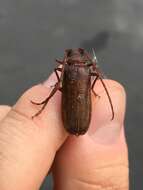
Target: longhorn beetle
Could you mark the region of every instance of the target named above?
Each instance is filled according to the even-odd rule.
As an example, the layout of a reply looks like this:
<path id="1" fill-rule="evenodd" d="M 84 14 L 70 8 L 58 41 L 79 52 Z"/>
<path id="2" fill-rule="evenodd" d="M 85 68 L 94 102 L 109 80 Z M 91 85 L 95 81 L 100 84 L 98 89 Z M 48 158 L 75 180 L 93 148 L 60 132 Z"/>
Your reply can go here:
<path id="1" fill-rule="evenodd" d="M 42 102 L 38 103 L 31 101 L 34 104 L 39 105 L 43 105 L 41 109 L 33 117 L 38 116 L 44 109 L 52 96 L 59 90 L 62 92 L 62 102 L 61 106 L 62 116 L 64 127 L 70 134 L 78 136 L 86 133 L 89 127 L 90 122 L 91 118 L 91 91 L 96 98 L 98 96 L 94 90 L 94 86 L 97 80 L 100 80 L 104 88 L 108 98 L 111 107 L 112 115 L 112 121 L 114 117 L 114 111 L 112 101 L 105 84 L 102 78 L 103 78 L 101 73 L 97 67 L 95 54 L 93 60 L 90 55 L 82 48 L 76 49 L 69 49 L 65 50 L 65 55 L 63 61 L 55 60 L 60 65 L 54 70 L 58 81 L 55 84 L 53 89 L 48 97 Z M 93 82 L 91 79 L 92 75 L 94 78 Z M 60 77 L 58 72 L 62 72 L 61 73 Z"/>

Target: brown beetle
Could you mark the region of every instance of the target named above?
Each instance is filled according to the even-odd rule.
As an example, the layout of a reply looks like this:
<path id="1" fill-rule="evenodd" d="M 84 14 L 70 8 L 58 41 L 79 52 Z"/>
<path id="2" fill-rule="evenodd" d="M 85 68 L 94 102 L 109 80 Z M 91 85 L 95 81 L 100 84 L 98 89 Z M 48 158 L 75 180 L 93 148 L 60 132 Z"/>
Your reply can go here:
<path id="1" fill-rule="evenodd" d="M 62 117 L 64 126 L 67 131 L 71 134 L 76 136 L 85 134 L 88 130 L 91 118 L 91 90 L 94 94 L 96 98 L 98 96 L 94 90 L 94 86 L 97 80 L 100 80 L 105 90 L 108 97 L 112 112 L 112 121 L 114 117 L 114 112 L 112 102 L 110 96 L 106 87 L 102 79 L 102 75 L 97 68 L 96 63 L 96 58 L 92 59 L 88 53 L 82 48 L 76 49 L 69 49 L 65 51 L 65 55 L 63 61 L 56 60 L 63 68 L 55 67 L 55 73 L 58 80 L 50 94 L 43 102 L 38 103 L 31 101 L 34 104 L 39 105 L 43 105 L 40 111 L 36 113 L 33 117 L 38 116 L 42 111 L 45 107 L 50 99 L 59 89 L 62 93 Z M 92 83 L 91 76 L 95 77 Z M 58 71 L 62 73 L 59 77 Z"/>

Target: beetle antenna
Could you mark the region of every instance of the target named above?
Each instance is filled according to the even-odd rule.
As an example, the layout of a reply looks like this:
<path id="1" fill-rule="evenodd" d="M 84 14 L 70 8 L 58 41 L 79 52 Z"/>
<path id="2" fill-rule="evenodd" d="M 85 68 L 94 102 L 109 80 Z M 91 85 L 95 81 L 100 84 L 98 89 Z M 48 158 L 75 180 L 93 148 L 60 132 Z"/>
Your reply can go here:
<path id="1" fill-rule="evenodd" d="M 92 48 L 93 58 L 93 62 L 94 60 L 97 64 L 98 60 L 97 62 L 97 57 L 96 57 L 94 48 Z"/>

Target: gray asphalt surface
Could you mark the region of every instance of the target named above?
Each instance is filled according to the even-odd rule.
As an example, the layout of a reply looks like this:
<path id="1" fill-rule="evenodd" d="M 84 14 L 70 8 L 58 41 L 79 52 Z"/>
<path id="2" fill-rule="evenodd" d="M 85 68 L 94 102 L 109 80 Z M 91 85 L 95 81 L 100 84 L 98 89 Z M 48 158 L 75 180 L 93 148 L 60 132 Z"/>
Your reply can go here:
<path id="1" fill-rule="evenodd" d="M 143 118 L 142 116 L 143 112 L 142 106 L 143 100 L 143 87 L 142 83 L 143 77 L 143 25 L 143 0 L 93 0 L 89 1 L 81 0 L 39 0 L 20 0 L 16 1 L 12 0 L 0 0 L 0 90 L 0 104 L 13 104 L 17 99 L 26 89 L 35 84 L 46 79 L 55 66 L 55 58 L 62 58 L 64 49 L 78 47 L 82 47 L 90 51 L 94 46 L 100 67 L 109 77 L 120 82 L 124 85 L 127 92 L 126 134 L 129 150 L 130 172 L 130 190 L 143 190 L 143 150 L 142 146 L 143 132 L 143 126 L 142 128 Z M 51 182 L 46 181 L 40 190 L 51 189 Z"/>

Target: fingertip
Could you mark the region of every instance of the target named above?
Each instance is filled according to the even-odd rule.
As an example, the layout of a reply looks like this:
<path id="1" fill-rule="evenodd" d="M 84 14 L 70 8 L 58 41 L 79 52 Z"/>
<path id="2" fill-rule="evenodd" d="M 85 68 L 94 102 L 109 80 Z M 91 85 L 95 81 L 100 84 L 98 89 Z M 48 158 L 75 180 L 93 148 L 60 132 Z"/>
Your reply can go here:
<path id="1" fill-rule="evenodd" d="M 49 77 L 48 79 L 43 82 L 43 84 L 44 86 L 49 88 L 50 87 L 54 86 L 57 81 L 57 79 L 55 73 L 53 72 Z"/>
<path id="2" fill-rule="evenodd" d="M 113 121 L 117 120 L 121 121 L 121 120 L 123 121 L 125 111 L 126 99 L 126 95 L 124 87 L 119 83 L 115 81 L 111 80 L 103 80 L 105 84 L 112 102 L 113 106 L 114 116 Z M 100 96 L 100 99 L 95 99 L 95 98 L 92 94 L 93 111 L 95 111 L 100 114 L 100 118 L 101 116 L 102 113 L 102 119 L 105 117 L 108 122 L 108 120 L 111 121 L 112 119 L 112 112 L 111 105 L 109 101 L 108 97 L 104 88 L 100 82 L 99 80 L 95 88 L 96 93 Z"/>
<path id="3" fill-rule="evenodd" d="M 11 107 L 7 105 L 0 105 L 0 120 L 2 120 L 7 114 L 11 109 Z"/>
<path id="4" fill-rule="evenodd" d="M 12 108 L 8 105 L 0 105 L 0 110 L 4 110 L 8 111 Z"/>
<path id="5" fill-rule="evenodd" d="M 110 89 L 111 93 L 111 96 L 114 98 L 112 98 L 113 100 L 115 112 L 115 120 L 119 122 L 122 126 L 124 122 L 125 113 L 126 109 L 126 94 L 125 89 L 122 84 L 121 84 L 116 81 L 110 80 L 109 83 L 109 87 L 111 90 Z"/>
<path id="6" fill-rule="evenodd" d="M 114 117 L 112 121 L 112 112 L 111 105 L 105 90 L 100 81 L 97 81 L 94 91 L 95 89 L 96 93 L 100 96 L 100 99 L 96 99 L 93 95 L 92 98 L 92 113 L 91 126 L 89 130 L 89 134 L 92 135 L 96 136 L 100 142 L 104 140 L 105 142 L 110 141 L 110 142 L 116 140 L 120 133 L 123 126 L 125 114 L 126 100 L 126 95 L 124 87 L 119 83 L 115 81 L 111 80 L 103 80 L 105 84 L 112 102 L 113 106 Z"/>
<path id="7" fill-rule="evenodd" d="M 15 105 L 14 108 L 15 108 L 21 112 L 26 116 L 30 118 L 32 118 L 33 114 L 34 116 L 36 111 L 37 113 L 41 107 L 41 105 L 37 105 L 32 104 L 32 102 L 36 102 L 39 103 L 46 99 L 49 95 L 49 94 L 53 88 L 56 82 L 56 77 L 54 73 L 52 73 L 45 81 L 40 83 L 36 85 L 35 85 L 27 90 L 25 92 L 19 99 Z M 52 99 L 54 96 L 51 98 Z M 50 104 L 50 101 L 49 102 Z M 47 110 L 47 107 L 46 108 Z"/>

